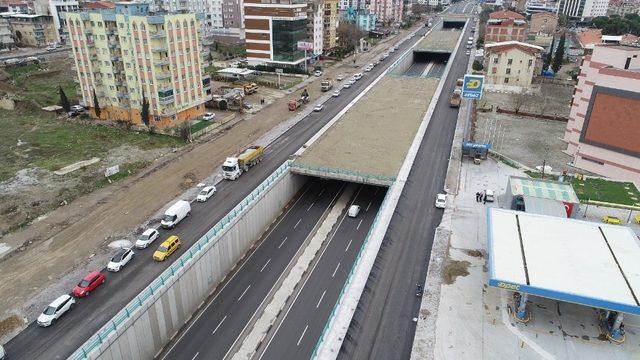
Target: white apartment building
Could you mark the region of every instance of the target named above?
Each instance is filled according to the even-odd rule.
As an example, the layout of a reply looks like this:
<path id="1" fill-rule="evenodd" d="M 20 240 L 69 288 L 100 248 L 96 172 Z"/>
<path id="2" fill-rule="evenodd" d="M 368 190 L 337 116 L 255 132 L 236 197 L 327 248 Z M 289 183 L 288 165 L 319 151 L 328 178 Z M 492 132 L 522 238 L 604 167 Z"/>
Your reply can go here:
<path id="1" fill-rule="evenodd" d="M 162 0 L 162 9 L 170 13 L 176 13 L 186 11 L 192 13 L 199 13 L 204 15 L 204 19 L 201 23 L 202 29 L 202 35 L 206 37 L 214 34 L 220 29 L 224 29 L 223 16 L 223 5 L 222 0 Z"/>
<path id="2" fill-rule="evenodd" d="M 56 29 L 59 42 L 64 42 L 68 39 L 68 35 L 62 19 L 62 13 L 67 12 L 77 12 L 79 9 L 79 4 L 78 0 L 49 0 L 49 14 L 53 17 L 53 21 Z M 49 15 L 47 14 L 41 14 L 44 15 Z"/>
<path id="3" fill-rule="evenodd" d="M 564 14 L 572 18 L 578 18 L 582 20 L 595 17 L 607 15 L 609 0 L 560 0 L 558 11 L 560 14 Z"/>

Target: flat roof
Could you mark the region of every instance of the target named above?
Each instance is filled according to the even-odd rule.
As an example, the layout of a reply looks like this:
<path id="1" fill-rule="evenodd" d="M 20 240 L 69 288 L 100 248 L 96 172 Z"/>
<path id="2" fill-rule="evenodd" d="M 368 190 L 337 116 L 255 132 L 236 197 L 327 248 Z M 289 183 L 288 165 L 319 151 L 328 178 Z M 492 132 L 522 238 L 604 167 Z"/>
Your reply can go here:
<path id="1" fill-rule="evenodd" d="M 388 186 L 392 184 L 404 160 L 436 89 L 440 78 L 428 78 L 408 77 L 390 74 L 383 77 L 378 83 L 296 159 L 292 164 L 292 172 L 363 183 Z"/>
<path id="2" fill-rule="evenodd" d="M 628 227 L 583 221 L 495 208 L 489 208 L 487 213 L 489 264 L 489 284 L 495 287 L 593 307 L 640 315 L 640 260 L 640 243 L 635 233 Z"/>
<path id="3" fill-rule="evenodd" d="M 560 217 L 567 217 L 567 211 L 565 208 L 564 204 L 558 201 L 550 199 L 528 196 L 524 195 L 523 198 L 525 206 L 525 211 L 528 213 L 553 216 Z"/>
<path id="4" fill-rule="evenodd" d="M 451 30 L 447 31 L 441 30 L 443 31 L 432 31 L 422 40 L 418 43 L 414 49 L 414 52 L 436 51 L 453 52 L 459 38 L 463 33 L 459 30 Z"/>
<path id="5" fill-rule="evenodd" d="M 217 71 L 215 72 L 222 74 L 245 75 L 249 75 L 255 73 L 255 70 L 248 69 L 242 68 L 236 68 L 228 67 L 230 68 L 225 68 Z"/>
<path id="6" fill-rule="evenodd" d="M 514 176 L 509 176 L 509 183 L 511 195 L 524 195 L 578 204 L 580 202 L 571 184 L 555 181 L 536 179 Z"/>

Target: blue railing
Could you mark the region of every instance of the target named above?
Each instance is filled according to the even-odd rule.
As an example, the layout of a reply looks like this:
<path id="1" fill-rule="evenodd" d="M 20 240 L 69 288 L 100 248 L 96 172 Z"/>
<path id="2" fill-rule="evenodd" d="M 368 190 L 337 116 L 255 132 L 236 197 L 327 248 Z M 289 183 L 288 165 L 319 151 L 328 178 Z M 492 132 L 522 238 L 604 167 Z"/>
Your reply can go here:
<path id="1" fill-rule="evenodd" d="M 347 176 L 351 178 L 358 178 L 364 180 L 374 180 L 390 184 L 395 181 L 396 177 L 392 176 L 385 176 L 377 174 L 364 172 L 360 172 L 351 170 L 318 166 L 308 165 L 294 162 L 290 164 L 290 167 L 317 173 L 322 173 L 340 175 Z"/>
<path id="2" fill-rule="evenodd" d="M 218 240 L 216 237 L 234 220 L 241 214 L 264 192 L 280 178 L 289 169 L 290 161 L 287 161 L 277 169 L 236 206 L 188 250 L 183 254 L 170 266 L 154 280 L 119 312 L 91 337 L 77 350 L 68 359 L 84 359 L 88 358 L 89 354 L 104 343 L 109 336 L 113 333 L 138 310 L 142 308 L 145 302 L 163 288 L 166 283 L 182 270 L 187 263 L 195 257 L 208 245 L 214 245 Z"/>

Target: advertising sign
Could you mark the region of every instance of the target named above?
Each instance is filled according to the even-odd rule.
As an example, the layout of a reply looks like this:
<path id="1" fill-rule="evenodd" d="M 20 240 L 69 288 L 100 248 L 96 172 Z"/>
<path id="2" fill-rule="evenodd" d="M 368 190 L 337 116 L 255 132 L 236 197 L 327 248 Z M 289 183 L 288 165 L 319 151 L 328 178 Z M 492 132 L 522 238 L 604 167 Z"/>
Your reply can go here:
<path id="1" fill-rule="evenodd" d="M 462 98 L 469 99 L 475 99 L 477 100 L 481 98 L 483 89 L 484 79 L 484 75 L 477 75 L 465 74 L 464 79 L 462 93 Z"/>
<path id="2" fill-rule="evenodd" d="M 297 44 L 297 49 L 301 51 L 313 51 L 313 43 L 309 42 L 307 42 L 299 41 Z"/>

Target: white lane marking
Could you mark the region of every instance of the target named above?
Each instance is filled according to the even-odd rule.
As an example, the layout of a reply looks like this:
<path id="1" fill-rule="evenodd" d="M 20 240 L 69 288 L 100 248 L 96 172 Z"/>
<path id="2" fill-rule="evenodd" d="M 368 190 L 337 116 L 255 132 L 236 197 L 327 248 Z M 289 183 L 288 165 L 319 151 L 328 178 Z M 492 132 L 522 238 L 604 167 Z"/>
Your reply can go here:
<path id="1" fill-rule="evenodd" d="M 301 341 L 305 334 L 308 328 L 308 325 L 306 325 L 305 328 L 302 333 L 297 343 L 297 346 L 299 346 Z"/>
<path id="2" fill-rule="evenodd" d="M 317 309 L 320 305 L 326 293 L 326 289 L 325 292 L 324 290 L 316 306 Z"/>
<path id="3" fill-rule="evenodd" d="M 340 266 L 340 263 L 338 263 L 332 275 L 332 278 L 334 278 Z"/>
<path id="4" fill-rule="evenodd" d="M 250 285 L 249 285 L 240 296 L 238 299 L 238 303 L 239 302 L 249 289 L 252 286 Z"/>
<path id="5" fill-rule="evenodd" d="M 193 356 L 192 360 L 196 359 L 199 354 L 199 352 L 198 352 Z"/>
<path id="6" fill-rule="evenodd" d="M 325 189 L 326 188 L 323 188 L 318 195 L 319 196 L 320 196 L 324 193 Z"/>
<path id="7" fill-rule="evenodd" d="M 283 241 L 282 241 L 278 247 L 278 249 L 280 249 L 284 243 L 285 243 L 288 238 L 289 237 L 285 237 Z"/>
<path id="8" fill-rule="evenodd" d="M 367 207 L 366 210 L 367 212 L 369 210 L 371 205 L 372 205 L 372 202 L 370 202 Z"/>
<path id="9" fill-rule="evenodd" d="M 313 203 L 308 207 L 307 212 L 312 208 L 315 203 L 316 202 Z"/>
<path id="10" fill-rule="evenodd" d="M 216 327 L 213 331 L 212 334 L 213 336 L 216 332 L 220 327 L 225 320 L 226 320 L 227 316 L 226 314 L 224 317 Z"/>
<path id="11" fill-rule="evenodd" d="M 261 272 L 265 269 L 270 262 L 271 260 L 271 258 L 269 258 L 265 264 L 263 266 L 260 271 Z"/>
<path id="12" fill-rule="evenodd" d="M 299 224 L 300 223 L 302 219 L 300 218 L 296 224 L 294 225 L 294 229 L 296 229 Z"/>
<path id="13" fill-rule="evenodd" d="M 362 223 L 362 219 L 361 219 L 358 224 L 356 229 L 359 230 L 359 226 L 360 227 Z"/>
<path id="14" fill-rule="evenodd" d="M 351 238 L 345 250 L 345 252 L 347 252 L 352 242 L 352 240 Z"/>

